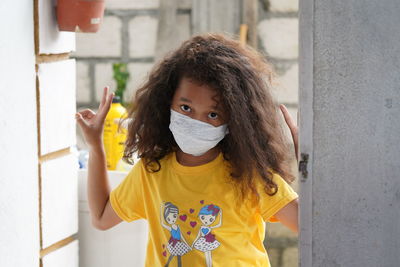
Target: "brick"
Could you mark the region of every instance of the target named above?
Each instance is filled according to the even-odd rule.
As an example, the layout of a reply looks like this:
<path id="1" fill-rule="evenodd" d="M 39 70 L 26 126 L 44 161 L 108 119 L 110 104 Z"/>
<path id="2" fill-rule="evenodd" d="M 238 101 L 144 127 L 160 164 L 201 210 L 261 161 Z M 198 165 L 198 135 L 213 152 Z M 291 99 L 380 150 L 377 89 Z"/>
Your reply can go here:
<path id="1" fill-rule="evenodd" d="M 295 63 L 282 75 L 274 81 L 274 84 L 272 89 L 272 93 L 276 100 L 280 103 L 284 103 L 297 104 L 298 102 L 298 81 L 299 83 L 298 71 L 299 71 L 297 62 Z"/>
<path id="2" fill-rule="evenodd" d="M 157 24 L 158 26 L 157 18 L 149 16 L 137 16 L 132 19 L 129 23 L 130 48 L 130 56 L 138 58 L 145 57 L 153 57 L 155 53 L 155 48 L 157 36 Z"/>
<path id="3" fill-rule="evenodd" d="M 39 64 L 38 72 L 40 96 L 40 130 L 41 156 L 45 154 L 69 147 L 75 144 L 76 140 L 75 131 L 76 133 L 76 124 L 74 116 L 76 109 L 76 91 L 75 60 L 58 61 L 60 62 Z"/>
<path id="4" fill-rule="evenodd" d="M 142 9 L 158 9 L 160 4 L 160 0 L 114 0 L 112 1 L 106 1 L 106 8 L 109 9 L 135 10 Z M 178 0 L 178 7 L 182 9 L 190 9 L 192 5 L 192 1 L 190 0 Z"/>
<path id="5" fill-rule="evenodd" d="M 89 64 L 83 61 L 78 60 L 76 64 L 76 81 L 77 89 L 76 94 L 77 102 L 80 103 L 89 103 L 91 100 L 90 84 L 91 82 L 89 74 Z"/>
<path id="6" fill-rule="evenodd" d="M 297 12 L 299 3 L 298 0 L 269 0 L 270 5 L 270 9 L 268 9 L 272 12 Z"/>
<path id="7" fill-rule="evenodd" d="M 290 248 L 286 248 L 283 252 L 283 260 L 282 258 L 283 263 L 282 267 L 295 267 L 299 266 L 299 264 L 298 259 L 299 261 L 298 252 L 298 248 L 296 247 L 292 247 Z"/>
<path id="8" fill-rule="evenodd" d="M 78 254 L 79 245 L 79 241 L 75 240 L 67 245 L 56 250 L 50 253 L 43 257 L 43 267 L 78 267 L 79 265 Z"/>
<path id="9" fill-rule="evenodd" d="M 121 55 L 121 22 L 119 18 L 114 16 L 105 16 L 103 20 L 97 33 L 76 33 L 77 42 L 76 40 L 77 46 L 76 53 L 73 55 L 80 57 L 108 57 L 115 56 L 117 57 Z"/>
<path id="10" fill-rule="evenodd" d="M 78 179 L 77 174 L 78 166 L 78 162 L 76 158 L 73 154 L 71 154 L 41 163 L 42 183 L 41 193 L 42 199 L 42 223 L 43 247 L 45 248 L 78 232 Z"/>
<path id="11" fill-rule="evenodd" d="M 122 9 L 126 10 L 135 9 L 157 9 L 159 6 L 159 1 L 161 0 L 113 0 L 111 1 L 106 1 L 106 8 L 109 9 Z"/>
<path id="12" fill-rule="evenodd" d="M 192 0 L 178 0 L 178 8 L 183 9 L 191 9 L 192 7 Z"/>
<path id="13" fill-rule="evenodd" d="M 116 83 L 114 79 L 113 78 L 113 74 L 112 63 L 99 63 L 95 65 L 95 96 L 96 102 L 98 102 L 99 103 L 102 97 L 104 87 L 106 86 L 110 86 L 110 91 L 115 91 L 116 89 Z"/>
<path id="14" fill-rule="evenodd" d="M 39 54 L 50 54 L 63 53 L 70 52 L 75 50 L 75 32 L 60 32 L 58 29 L 58 24 L 56 18 L 55 0 L 50 1 L 42 0 L 38 0 L 39 31 Z"/>
<path id="15" fill-rule="evenodd" d="M 128 65 L 128 69 L 130 73 L 131 77 L 129 81 L 127 86 L 127 90 L 124 96 L 124 100 L 129 102 L 133 100 L 133 97 L 137 89 L 148 79 L 148 75 L 153 65 L 152 63 L 132 63 Z"/>
<path id="16" fill-rule="evenodd" d="M 162 37 L 158 37 L 163 39 L 159 40 L 160 43 L 156 47 L 156 60 L 157 60 L 165 56 L 169 52 L 177 49 L 182 43 L 184 41 L 190 38 L 191 34 L 190 23 L 190 15 L 177 15 L 175 23 L 180 27 L 170 26 L 174 29 L 164 29 L 167 33 Z"/>
<path id="17" fill-rule="evenodd" d="M 268 19 L 261 21 L 258 25 L 258 34 L 261 40 L 263 46 L 266 51 L 270 56 L 275 58 L 290 59 L 294 59 L 298 57 L 298 18 L 274 18 L 272 19 Z"/>

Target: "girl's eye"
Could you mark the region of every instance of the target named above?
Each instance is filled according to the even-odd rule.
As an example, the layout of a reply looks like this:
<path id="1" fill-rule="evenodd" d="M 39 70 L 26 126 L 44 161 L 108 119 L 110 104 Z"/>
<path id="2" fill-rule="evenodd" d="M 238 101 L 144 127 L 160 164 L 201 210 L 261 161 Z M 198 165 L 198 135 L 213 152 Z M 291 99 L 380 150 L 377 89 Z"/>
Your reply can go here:
<path id="1" fill-rule="evenodd" d="M 218 118 L 218 114 L 214 112 L 212 112 L 208 114 L 208 117 L 211 119 L 217 119 Z"/>
<path id="2" fill-rule="evenodd" d="M 177 216 L 178 215 L 174 214 L 174 218 L 177 218 Z"/>
<path id="3" fill-rule="evenodd" d="M 213 218 L 210 218 L 209 221 L 212 222 L 213 222 Z"/>
<path id="4" fill-rule="evenodd" d="M 201 219 L 204 220 L 204 216 L 201 216 Z"/>
<path id="5" fill-rule="evenodd" d="M 181 110 L 182 110 L 186 112 L 189 112 L 191 110 L 189 106 L 187 105 L 182 105 L 180 106 Z"/>

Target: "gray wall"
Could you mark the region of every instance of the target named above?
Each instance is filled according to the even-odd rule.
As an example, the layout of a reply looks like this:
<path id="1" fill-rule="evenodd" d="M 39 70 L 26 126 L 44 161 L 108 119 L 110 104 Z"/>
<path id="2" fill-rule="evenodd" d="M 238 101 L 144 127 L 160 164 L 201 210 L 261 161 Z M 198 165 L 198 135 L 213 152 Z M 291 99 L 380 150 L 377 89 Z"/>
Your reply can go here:
<path id="1" fill-rule="evenodd" d="M 319 1 L 306 0 L 300 2 L 300 130 L 301 153 L 309 154 L 308 178 L 301 176 L 301 224 L 302 232 L 300 236 L 301 252 L 301 266 L 394 266 L 399 266 L 400 262 L 400 29 L 400 2 L 396 0 L 366 1 L 350 1 L 346 0 L 330 1 L 325 0 Z"/>

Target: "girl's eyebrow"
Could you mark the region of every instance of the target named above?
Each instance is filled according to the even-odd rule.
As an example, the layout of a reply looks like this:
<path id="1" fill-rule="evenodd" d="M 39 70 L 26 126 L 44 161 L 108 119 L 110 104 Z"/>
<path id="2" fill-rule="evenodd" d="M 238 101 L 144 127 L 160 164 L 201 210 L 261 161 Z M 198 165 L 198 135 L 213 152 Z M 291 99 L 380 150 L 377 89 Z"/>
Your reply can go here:
<path id="1" fill-rule="evenodd" d="M 192 103 L 192 101 L 186 98 L 182 97 L 181 96 L 180 100 L 186 102 Z"/>

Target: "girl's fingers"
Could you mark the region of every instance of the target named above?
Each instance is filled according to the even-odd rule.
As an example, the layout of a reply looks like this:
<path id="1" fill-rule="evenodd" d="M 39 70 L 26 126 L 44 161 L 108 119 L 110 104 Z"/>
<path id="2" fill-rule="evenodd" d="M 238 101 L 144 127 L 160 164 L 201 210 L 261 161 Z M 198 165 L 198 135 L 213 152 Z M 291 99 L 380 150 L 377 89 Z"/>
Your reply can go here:
<path id="1" fill-rule="evenodd" d="M 79 112 L 75 114 L 75 118 L 78 124 L 82 129 L 83 131 L 87 126 L 87 125 L 82 116 Z"/>
<path id="2" fill-rule="evenodd" d="M 294 122 L 286 107 L 282 104 L 281 103 L 280 108 L 283 114 L 285 120 L 291 130 L 292 130 L 297 127 Z"/>
<path id="3" fill-rule="evenodd" d="M 108 92 L 109 90 L 109 86 L 106 86 L 105 88 L 104 86 L 102 98 L 101 102 L 99 106 L 99 110 L 101 110 L 103 106 L 104 106 L 107 101 Z"/>
<path id="4" fill-rule="evenodd" d="M 295 149 L 296 158 L 298 161 L 298 130 L 297 126 L 294 122 L 287 109 L 284 105 L 282 105 L 281 103 L 280 108 L 283 114 L 285 120 L 290 130 L 292 136 Z"/>
<path id="5" fill-rule="evenodd" d="M 108 112 L 109 112 L 114 95 L 116 95 L 113 93 L 115 92 L 111 93 L 107 99 L 107 100 L 104 104 L 104 105 L 100 111 L 99 109 L 99 114 L 101 121 L 104 121 L 106 117 Z"/>
<path id="6" fill-rule="evenodd" d="M 82 115 L 82 117 L 85 119 L 89 119 L 93 118 L 96 114 L 96 113 L 89 109 L 86 109 L 78 112 Z"/>

